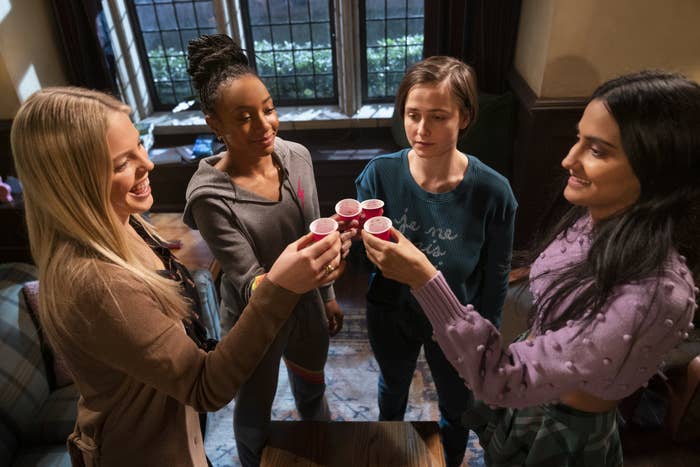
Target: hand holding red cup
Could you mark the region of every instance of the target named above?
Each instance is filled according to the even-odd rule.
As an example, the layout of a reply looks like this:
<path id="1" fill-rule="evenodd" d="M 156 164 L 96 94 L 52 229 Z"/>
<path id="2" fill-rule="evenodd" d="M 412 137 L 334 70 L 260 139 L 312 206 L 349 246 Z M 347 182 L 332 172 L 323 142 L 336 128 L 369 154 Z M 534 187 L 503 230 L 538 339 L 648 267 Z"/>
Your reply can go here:
<path id="1" fill-rule="evenodd" d="M 367 199 L 360 204 L 362 209 L 363 216 L 365 221 L 370 218 L 383 215 L 383 210 L 384 202 L 379 199 Z"/>
<path id="2" fill-rule="evenodd" d="M 362 210 L 361 206 L 359 201 L 353 199 L 347 198 L 349 199 L 343 199 L 336 203 L 335 210 L 339 217 L 341 221 L 348 223 L 348 224 L 354 220 L 359 220 Z"/>
<path id="3" fill-rule="evenodd" d="M 313 241 L 318 241 L 322 239 L 334 231 L 338 230 L 338 223 L 334 219 L 330 218 L 320 218 L 315 220 L 310 224 L 309 228 L 313 235 Z"/>
<path id="4" fill-rule="evenodd" d="M 365 221 L 363 228 L 364 230 L 378 238 L 387 241 L 391 241 L 391 235 L 392 221 L 388 217 L 380 216 L 376 216 L 370 218 Z"/>

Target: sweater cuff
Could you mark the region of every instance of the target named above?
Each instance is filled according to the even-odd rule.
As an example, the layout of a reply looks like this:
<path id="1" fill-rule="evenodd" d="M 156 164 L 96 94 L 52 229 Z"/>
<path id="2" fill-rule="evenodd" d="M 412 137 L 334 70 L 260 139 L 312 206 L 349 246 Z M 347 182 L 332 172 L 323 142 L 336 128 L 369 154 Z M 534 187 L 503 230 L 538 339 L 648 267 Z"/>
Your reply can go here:
<path id="1" fill-rule="evenodd" d="M 332 283 L 325 285 L 324 285 L 318 288 L 322 299 L 324 303 L 335 299 L 336 297 L 334 290 L 333 284 Z"/>
<path id="2" fill-rule="evenodd" d="M 454 294 L 440 271 L 436 275 L 424 285 L 416 289 L 411 289 L 411 292 L 417 300 L 433 325 L 440 323 L 449 323 L 453 322 L 461 317 L 463 307 Z"/>
<path id="3" fill-rule="evenodd" d="M 275 284 L 266 277 L 257 285 L 249 303 L 256 305 L 255 308 L 264 309 L 268 313 L 284 320 L 286 320 L 290 313 L 290 310 L 295 306 L 301 296 L 295 293 Z"/>

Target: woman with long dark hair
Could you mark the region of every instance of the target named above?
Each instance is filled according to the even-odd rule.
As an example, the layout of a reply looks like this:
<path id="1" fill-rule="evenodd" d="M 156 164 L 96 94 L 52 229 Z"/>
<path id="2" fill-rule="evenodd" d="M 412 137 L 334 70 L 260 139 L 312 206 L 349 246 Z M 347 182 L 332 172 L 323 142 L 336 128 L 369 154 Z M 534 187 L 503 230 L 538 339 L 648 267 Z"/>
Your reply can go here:
<path id="1" fill-rule="evenodd" d="M 388 277 L 408 284 L 433 325 L 438 343 L 478 399 L 503 410 L 486 410 L 480 435 L 489 465 L 541 465 L 544 461 L 560 465 L 621 465 L 622 453 L 616 427 L 616 408 L 618 401 L 634 392 L 655 374 L 664 354 L 688 336 L 697 305 L 698 249 L 699 228 L 697 215 L 700 192 L 700 85 L 679 75 L 660 71 L 646 71 L 613 79 L 596 89 L 578 124 L 578 140 L 561 163 L 570 175 L 563 195 L 573 205 L 536 251 L 530 274 L 530 286 L 534 299 L 534 313 L 529 333 L 503 351 L 500 332 L 470 306 L 460 306 L 440 273 L 399 231 L 393 231 L 397 243 L 383 242 L 362 232 L 368 256 Z"/>

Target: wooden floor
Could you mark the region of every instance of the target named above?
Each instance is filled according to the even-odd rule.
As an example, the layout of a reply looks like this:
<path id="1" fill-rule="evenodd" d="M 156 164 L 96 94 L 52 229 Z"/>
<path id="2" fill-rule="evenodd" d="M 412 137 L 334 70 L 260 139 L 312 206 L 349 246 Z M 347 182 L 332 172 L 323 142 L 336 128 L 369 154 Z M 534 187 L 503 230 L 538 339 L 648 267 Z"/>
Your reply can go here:
<path id="1" fill-rule="evenodd" d="M 621 432 L 626 467 L 700 467 L 700 443 L 678 444 L 667 438 L 664 431 L 644 431 L 629 426 Z M 182 247 L 174 252 L 188 268 L 209 268 L 216 267 L 212 256 L 198 232 L 189 230 L 182 222 L 180 214 L 160 213 L 151 215 L 151 221 L 166 240 L 182 240 Z M 342 309 L 353 309 L 364 308 L 369 270 L 359 255 L 354 250 L 351 254 L 345 274 L 335 284 L 336 295 Z"/>

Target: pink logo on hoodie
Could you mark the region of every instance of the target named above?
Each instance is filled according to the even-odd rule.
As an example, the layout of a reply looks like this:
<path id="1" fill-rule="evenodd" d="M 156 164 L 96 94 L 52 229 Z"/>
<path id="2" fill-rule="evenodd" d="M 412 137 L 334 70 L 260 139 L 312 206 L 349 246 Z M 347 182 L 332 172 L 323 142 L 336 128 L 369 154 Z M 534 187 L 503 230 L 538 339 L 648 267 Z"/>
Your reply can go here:
<path id="1" fill-rule="evenodd" d="M 299 176 L 297 186 L 297 195 L 301 202 L 302 210 L 304 209 L 304 190 L 301 185 L 301 179 Z"/>

